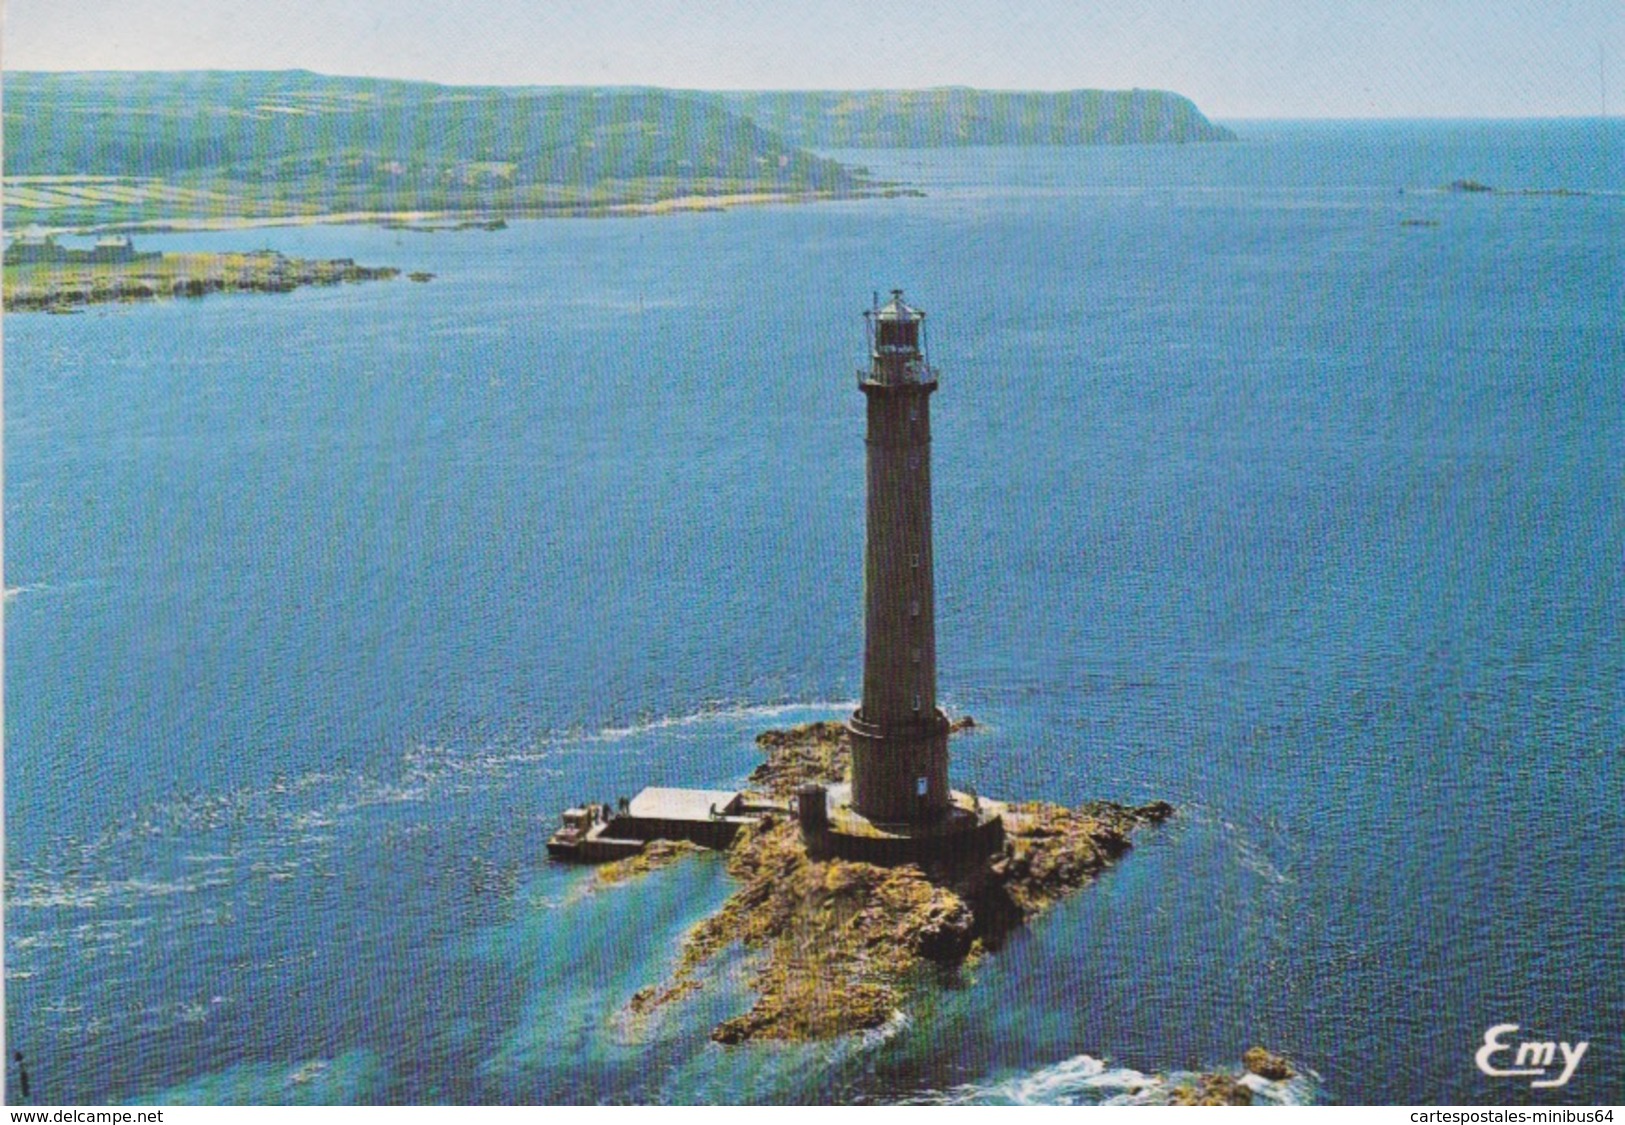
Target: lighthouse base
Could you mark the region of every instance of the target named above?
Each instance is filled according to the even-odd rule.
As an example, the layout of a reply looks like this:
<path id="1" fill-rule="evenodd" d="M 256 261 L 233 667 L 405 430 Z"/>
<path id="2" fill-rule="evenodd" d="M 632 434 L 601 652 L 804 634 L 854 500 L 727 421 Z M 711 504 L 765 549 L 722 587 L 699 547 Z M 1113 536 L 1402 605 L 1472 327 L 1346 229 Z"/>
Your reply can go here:
<path id="1" fill-rule="evenodd" d="M 860 708 L 846 723 L 851 748 L 850 805 L 860 815 L 875 822 L 929 824 L 950 815 L 954 806 L 949 784 L 948 761 L 949 720 L 939 708 L 904 723 L 885 725 L 869 722 Z"/>
<path id="2" fill-rule="evenodd" d="M 798 793 L 798 815 L 809 854 L 884 865 L 914 863 L 924 867 L 962 866 L 977 863 L 1001 851 L 1004 843 L 1003 804 L 954 790 L 948 805 L 942 815 L 928 822 L 881 822 L 865 816 L 852 807 L 850 785 L 831 786 L 823 795 L 821 817 L 814 793 Z"/>

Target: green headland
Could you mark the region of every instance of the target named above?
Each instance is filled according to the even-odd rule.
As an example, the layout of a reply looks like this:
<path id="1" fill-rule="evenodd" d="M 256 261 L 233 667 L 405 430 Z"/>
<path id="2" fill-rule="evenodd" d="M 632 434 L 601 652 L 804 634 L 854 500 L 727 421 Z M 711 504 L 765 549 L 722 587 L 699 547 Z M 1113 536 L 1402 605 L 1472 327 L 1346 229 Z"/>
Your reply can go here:
<path id="1" fill-rule="evenodd" d="M 640 215 L 750 205 L 917 193 L 814 150 L 839 148 L 1158 143 L 1232 139 L 1181 96 L 1157 91 L 1022 93 L 969 90 L 723 93 L 635 88 L 454 87 L 422 82 L 324 76 L 306 71 L 8 73 L 4 77 L 4 225 L 10 237 L 4 273 L 5 306 L 13 310 L 70 311 L 90 303 L 190 296 L 225 290 L 281 291 L 298 285 L 392 277 L 398 269 L 252 255 L 93 255 L 45 244 L 56 234 L 103 235 L 317 223 L 377 223 L 404 230 L 501 229 L 509 218 Z"/>
<path id="2" fill-rule="evenodd" d="M 305 72 L 205 72 L 8 73 L 4 77 L 4 215 L 7 229 L 101 230 L 323 220 L 411 222 L 598 214 L 847 197 L 888 191 L 865 172 L 814 151 L 819 148 L 988 144 L 1120 144 L 1231 139 L 1179 95 L 1154 91 L 1019 93 L 969 90 L 723 93 L 634 88 L 453 87 L 421 82 L 334 77 Z"/>

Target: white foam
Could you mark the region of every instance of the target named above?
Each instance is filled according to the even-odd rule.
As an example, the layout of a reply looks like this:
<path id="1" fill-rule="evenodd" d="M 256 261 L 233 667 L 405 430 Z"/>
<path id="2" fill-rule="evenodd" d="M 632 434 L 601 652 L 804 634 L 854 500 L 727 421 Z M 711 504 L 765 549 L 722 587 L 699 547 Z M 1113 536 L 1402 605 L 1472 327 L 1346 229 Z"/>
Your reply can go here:
<path id="1" fill-rule="evenodd" d="M 1274 884 L 1281 885 L 1296 883 L 1295 879 L 1282 871 L 1258 848 L 1246 839 L 1238 835 L 1234 841 L 1237 861 L 1243 868 Z"/>
<path id="2" fill-rule="evenodd" d="M 964 1084 L 945 1091 L 928 1091 L 908 1100 L 913 1103 L 963 1105 L 995 1104 L 1038 1105 L 1098 1104 L 1123 1105 L 1167 1104 L 1170 1092 L 1179 1085 L 1192 1084 L 1199 1078 L 1197 1072 L 1176 1071 L 1165 1074 L 1148 1074 L 1126 1067 L 1113 1067 L 1100 1058 L 1081 1053 L 1035 1071 L 994 1082 Z M 1315 1103 L 1319 1077 L 1310 1071 L 1285 1081 L 1271 1081 L 1249 1073 L 1238 1075 L 1238 1081 L 1253 1092 L 1256 1104 L 1306 1105 Z"/>
<path id="3" fill-rule="evenodd" d="M 35 594 L 45 592 L 63 591 L 87 587 L 94 584 L 88 580 L 75 580 L 60 584 L 54 584 L 43 582 L 27 583 L 4 587 L 4 601 L 11 602 L 24 594 Z"/>
<path id="4" fill-rule="evenodd" d="M 945 1092 L 927 1095 L 920 1099 L 938 1104 L 965 1105 L 985 1104 L 1060 1105 L 1099 1101 L 1102 1090 L 1131 1089 L 1156 1081 L 1139 1072 L 1128 1068 L 1109 1068 L 1105 1060 L 1086 1054 L 1079 1054 L 1028 1074 L 1015 1076 L 995 1083 L 973 1083 L 955 1087 Z"/>
<path id="5" fill-rule="evenodd" d="M 688 714 L 658 718 L 620 727 L 606 727 L 593 734 L 580 737 L 579 742 L 612 742 L 661 730 L 692 726 L 711 722 L 780 717 L 799 712 L 825 712 L 838 714 L 851 711 L 858 705 L 856 701 L 817 701 L 795 703 L 760 705 L 738 705 L 708 708 Z"/>
<path id="6" fill-rule="evenodd" d="M 830 1057 L 831 1062 L 839 1061 L 853 1055 L 873 1050 L 881 1046 L 908 1028 L 912 1022 L 908 1014 L 900 1009 L 894 1009 L 888 1018 L 879 1026 L 862 1030 L 853 1035 L 842 1037 L 836 1041 L 835 1048 Z"/>
<path id="7" fill-rule="evenodd" d="M 1272 1081 L 1260 1079 L 1261 1085 L 1256 1087 L 1249 1083 L 1249 1087 L 1254 1089 L 1260 1098 L 1277 1104 L 1293 1106 L 1316 1104 L 1321 1077 L 1315 1071 L 1306 1071 L 1284 1081 Z"/>
<path id="8" fill-rule="evenodd" d="M 1181 807 L 1182 818 L 1188 823 L 1216 828 L 1220 837 L 1226 842 L 1240 867 L 1275 885 L 1297 884 L 1298 879 L 1282 867 L 1267 852 L 1265 846 L 1254 837 L 1253 831 L 1246 826 L 1218 815 L 1211 809 L 1199 803 L 1191 803 Z"/>

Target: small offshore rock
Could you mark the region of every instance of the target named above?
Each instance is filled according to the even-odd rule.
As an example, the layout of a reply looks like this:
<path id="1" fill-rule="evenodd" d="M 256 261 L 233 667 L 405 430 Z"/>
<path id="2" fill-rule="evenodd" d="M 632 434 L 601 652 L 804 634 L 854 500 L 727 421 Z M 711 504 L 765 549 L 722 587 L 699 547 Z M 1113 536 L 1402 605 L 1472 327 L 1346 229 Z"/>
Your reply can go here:
<path id="1" fill-rule="evenodd" d="M 1170 1105 L 1183 1106 L 1248 1106 L 1253 1104 L 1251 1091 L 1236 1079 L 1227 1075 L 1210 1073 L 1198 1076 L 1194 1085 L 1182 1085 L 1170 1091 L 1168 1101 Z"/>
<path id="2" fill-rule="evenodd" d="M 1141 824 L 1158 824 L 1170 818 L 1176 811 L 1176 807 L 1167 801 L 1157 800 L 1141 806 L 1134 810 L 1135 817 Z"/>
<path id="3" fill-rule="evenodd" d="M 1294 1077 L 1294 1073 L 1288 1061 L 1283 1057 L 1270 1052 L 1261 1046 L 1254 1045 L 1243 1054 L 1243 1064 L 1249 1072 L 1272 1081 L 1282 1081 Z"/>

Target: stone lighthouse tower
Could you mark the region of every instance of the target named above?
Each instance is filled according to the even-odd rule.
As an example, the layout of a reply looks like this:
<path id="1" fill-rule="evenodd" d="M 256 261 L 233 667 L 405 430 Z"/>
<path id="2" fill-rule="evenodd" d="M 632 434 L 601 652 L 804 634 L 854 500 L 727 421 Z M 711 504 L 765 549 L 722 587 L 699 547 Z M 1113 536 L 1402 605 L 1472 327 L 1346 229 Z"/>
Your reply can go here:
<path id="1" fill-rule="evenodd" d="M 930 397 L 939 384 L 923 348 L 924 311 L 905 304 L 901 290 L 893 290 L 890 301 L 866 312 L 870 343 L 870 367 L 858 373 L 858 386 L 867 399 L 867 513 L 865 559 L 865 640 L 862 702 L 848 724 L 852 748 L 851 808 L 873 822 L 920 825 L 941 821 L 952 802 L 948 777 L 948 720 L 937 707 L 932 537 Z"/>
<path id="2" fill-rule="evenodd" d="M 938 384 L 923 347 L 924 312 L 905 303 L 902 290 L 893 290 L 889 302 L 868 309 L 869 366 L 857 374 L 867 413 L 864 671 L 861 703 L 846 725 L 852 760 L 849 781 L 832 787 L 812 781 L 798 787 L 793 804 L 809 853 L 874 863 L 957 864 L 981 861 L 1004 846 L 1003 803 L 950 789 L 948 763 L 949 721 L 937 707 L 933 564 L 930 399 Z"/>

